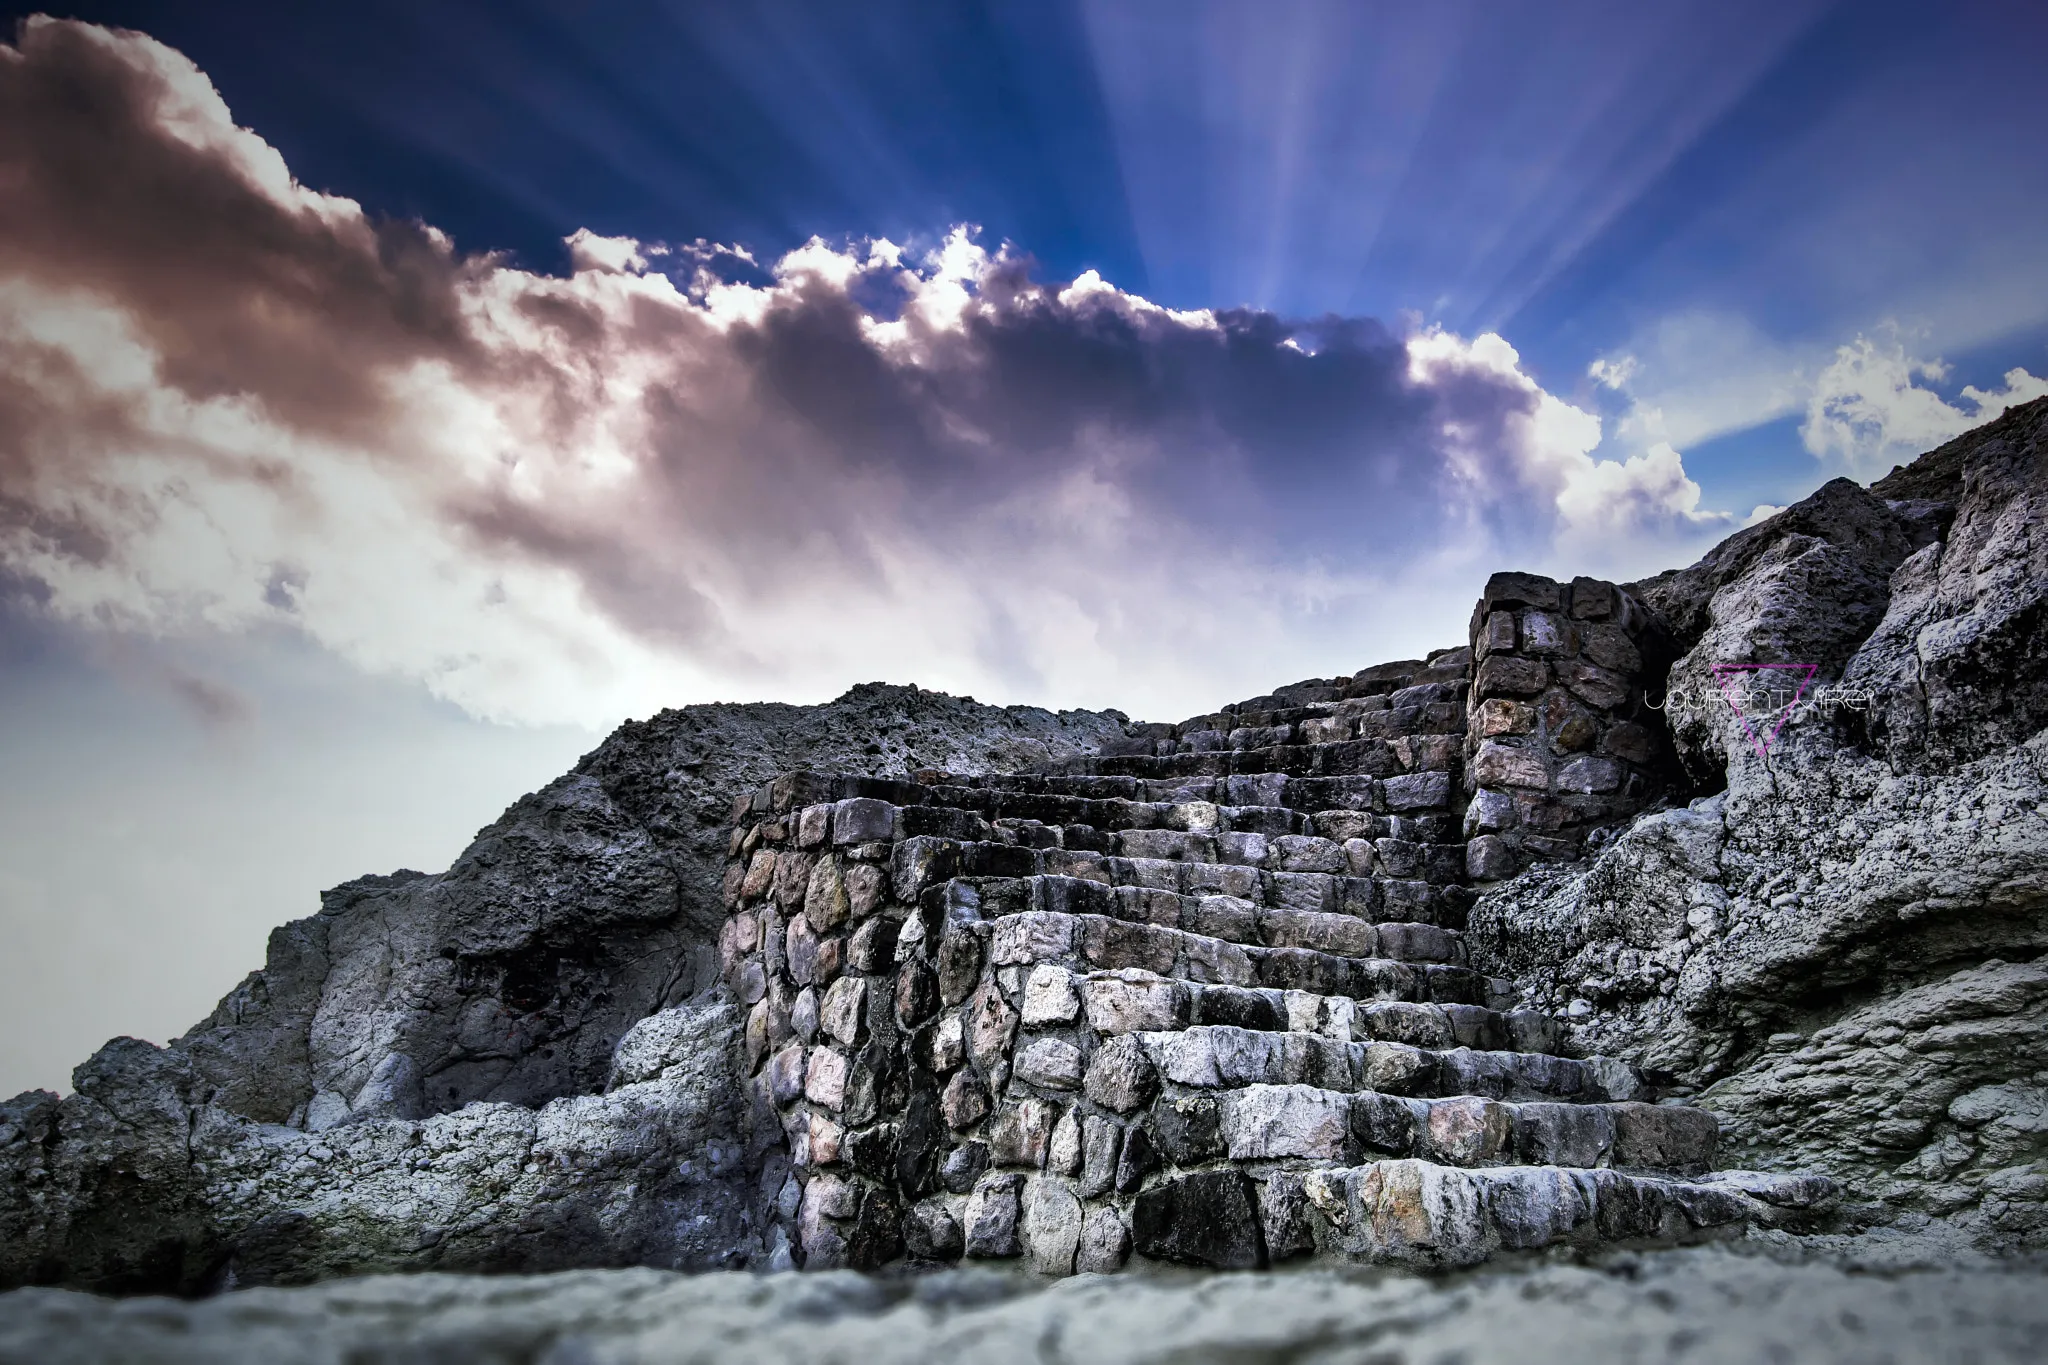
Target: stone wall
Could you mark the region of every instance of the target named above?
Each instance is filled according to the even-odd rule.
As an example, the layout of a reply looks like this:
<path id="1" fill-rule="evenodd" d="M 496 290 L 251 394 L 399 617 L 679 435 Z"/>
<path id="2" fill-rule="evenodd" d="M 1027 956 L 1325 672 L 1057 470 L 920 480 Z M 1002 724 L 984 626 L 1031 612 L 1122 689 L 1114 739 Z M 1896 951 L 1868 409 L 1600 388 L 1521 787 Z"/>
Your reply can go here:
<path id="1" fill-rule="evenodd" d="M 1478 883 L 1507 879 L 1532 861 L 1578 857 L 1592 836 L 1645 809 L 1670 783 L 1669 745 L 1662 719 L 1649 706 L 1670 660 L 1669 640 L 1661 623 L 1639 600 L 1610 583 L 1580 576 L 1567 585 L 1530 573 L 1497 573 L 1490 578 L 1470 622 L 1471 653 L 1476 663 L 1464 746 L 1468 874 Z"/>

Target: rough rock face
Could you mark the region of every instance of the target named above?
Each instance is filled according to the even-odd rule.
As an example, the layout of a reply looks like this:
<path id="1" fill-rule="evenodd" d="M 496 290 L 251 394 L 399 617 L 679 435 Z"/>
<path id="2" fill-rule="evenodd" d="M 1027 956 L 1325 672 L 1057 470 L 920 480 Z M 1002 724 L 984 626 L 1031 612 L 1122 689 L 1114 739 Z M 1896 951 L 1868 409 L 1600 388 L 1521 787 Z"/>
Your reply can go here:
<path id="1" fill-rule="evenodd" d="M 745 1258 L 756 1239 L 743 1178 L 743 1107 L 732 1100 L 733 1019 L 714 980 L 719 886 L 733 795 L 806 762 L 899 773 L 920 766 L 1005 769 L 1091 752 L 1123 733 L 1118 715 L 990 707 L 913 688 L 866 685 L 827 706 L 695 706 L 624 726 L 567 776 L 516 803 L 443 874 L 360 878 L 324 895 L 320 914 L 273 931 L 265 967 L 242 982 L 204 1023 L 166 1049 L 119 1039 L 78 1070 L 71 1098 L 32 1092 L 0 1105 L 0 1283 L 67 1283 L 118 1291 L 195 1288 L 387 1268 L 535 1269 L 590 1264 L 721 1265 Z"/>
<path id="2" fill-rule="evenodd" d="M 1507 575 L 1557 603 L 1502 597 L 1474 619 L 1486 644 L 1300 684 L 1176 725 L 1131 725 L 1121 714 L 999 709 L 907 688 L 861 687 L 827 707 L 698 706 L 625 726 L 565 777 L 516 804 L 445 873 L 360 878 L 272 936 L 267 964 L 169 1048 L 118 1039 L 76 1071 L 72 1097 L 33 1092 L 0 1104 L 0 1283 L 183 1292 L 381 1270 L 776 1264 L 770 1230 L 845 1240 L 844 1263 L 1022 1253 L 1043 1274 L 1113 1268 L 1127 1256 L 1254 1266 L 1355 1234 L 1433 1265 L 1551 1243 L 1564 1202 L 1604 1240 L 1637 1241 L 1684 1217 L 1718 1229 L 1734 1189 L 1691 1180 L 1712 1149 L 1767 1172 L 1819 1168 L 1850 1193 L 1849 1230 L 1933 1231 L 1995 1251 L 2048 1248 L 2048 729 L 2048 399 L 2021 407 L 1865 490 L 1840 480 L 1691 566 L 1626 588 Z M 980 1133 L 909 1183 L 937 1192 L 899 1209 L 843 1175 L 788 1180 L 789 1164 L 839 1150 L 857 1173 L 884 1151 L 848 1137 L 869 1076 L 846 1061 L 862 1030 L 905 1042 L 911 1074 L 969 1076 L 905 1100 L 904 1127 Z M 801 769 L 858 783 L 945 770 L 963 800 L 778 799 Z M 1824 691 L 1787 715 L 1726 705 L 1730 670 L 1783 681 L 1792 665 Z M 1014 928 L 986 960 L 956 947 L 1023 909 L 1015 926 L 1088 925 L 1069 951 Z M 1762 1174 L 1739 1182 L 1745 1210 L 1815 1183 Z M 1669 761 L 1681 765 L 1691 804 L 1644 812 Z M 953 843 L 962 862 L 931 885 L 913 854 Z M 1529 837 L 1531 817 L 1561 811 L 1572 838 Z M 820 862 L 814 811 L 830 808 L 835 854 Z M 1689 1143 L 1623 1141 L 1622 1120 Z M 1575 1076 L 1579 1124 L 1550 1093 Z M 1611 1105 L 1612 1143 L 1581 1142 Z M 1508 1140 L 1553 1159 L 1504 1164 Z M 1572 1199 L 1554 1172 L 1584 1165 Z M 1500 829 L 1473 816 L 1492 792 Z"/>
<path id="3" fill-rule="evenodd" d="M 1668 618 L 1687 651 L 1670 673 L 1674 700 L 1720 663 L 1813 663 L 1835 695 L 1794 715 L 1764 749 L 1725 706 L 1672 707 L 1672 734 L 1693 778 L 1716 794 L 1641 819 L 1591 863 L 1538 868 L 1480 899 L 1470 921 L 1475 962 L 1516 977 L 1538 1004 L 1567 1013 L 1580 1048 L 1629 1057 L 1724 1114 L 1724 1142 L 1758 1162 L 1825 1169 L 1870 1203 L 1864 1216 L 1903 1223 L 1942 1214 L 1994 1249 L 2042 1246 L 2048 1158 L 2038 1103 L 2043 1067 L 2039 955 L 2048 947 L 2048 734 L 2044 734 L 2044 593 L 2048 593 L 2048 401 L 2033 402 L 1864 491 L 1839 483 L 1726 543 L 1693 568 L 1633 587 Z"/>

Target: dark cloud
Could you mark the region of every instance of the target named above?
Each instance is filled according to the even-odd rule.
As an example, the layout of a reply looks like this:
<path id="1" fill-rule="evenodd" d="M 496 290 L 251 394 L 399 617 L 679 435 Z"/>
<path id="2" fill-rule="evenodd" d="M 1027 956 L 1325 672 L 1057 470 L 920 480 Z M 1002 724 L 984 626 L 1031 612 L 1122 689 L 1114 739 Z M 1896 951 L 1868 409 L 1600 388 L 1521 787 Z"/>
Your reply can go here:
<path id="1" fill-rule="evenodd" d="M 1276 649 L 1339 605 L 1350 622 L 1385 618 L 1380 586 L 1441 571 L 1460 554 L 1550 544 L 1562 490 L 1590 469 L 1580 417 L 1530 382 L 1504 343 L 1399 333 L 1371 320 L 1169 312 L 1093 278 L 1050 282 L 1011 250 L 989 254 L 957 232 L 928 260 L 907 264 L 888 245 L 802 248 L 752 283 L 683 271 L 699 248 L 664 254 L 578 234 L 573 278 L 544 278 L 459 253 L 430 227 L 368 218 L 354 203 L 305 190 L 186 60 L 142 36 L 38 19 L 0 64 L 0 352 L 14 362 L 0 381 L 0 567 L 46 586 L 51 611 L 153 628 L 288 621 L 370 667 L 413 673 L 480 710 L 545 715 L 578 708 L 564 688 L 701 689 L 735 678 L 766 691 L 912 670 L 973 686 L 986 677 L 1038 696 L 1135 667 L 1182 668 L 1208 646 L 1202 616 L 1248 622 Z"/>

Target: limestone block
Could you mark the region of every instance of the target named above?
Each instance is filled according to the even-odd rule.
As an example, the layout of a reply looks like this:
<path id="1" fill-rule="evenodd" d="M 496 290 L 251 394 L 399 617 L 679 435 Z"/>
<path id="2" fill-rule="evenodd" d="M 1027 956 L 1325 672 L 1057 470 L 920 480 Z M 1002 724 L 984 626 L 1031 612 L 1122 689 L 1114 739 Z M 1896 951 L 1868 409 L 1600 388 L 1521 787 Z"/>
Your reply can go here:
<path id="1" fill-rule="evenodd" d="M 818 994 L 814 987 L 806 986 L 796 994 L 792 1003 L 791 1016 L 792 1030 L 801 1041 L 807 1044 L 816 1042 L 820 1029 L 820 1010 Z"/>
<path id="2" fill-rule="evenodd" d="M 1507 1148 L 1512 1131 L 1512 1109 L 1501 1102 L 1474 1096 L 1459 1096 L 1428 1102 L 1425 1135 L 1430 1151 L 1438 1159 L 1453 1165 L 1466 1166 L 1478 1165 L 1499 1159 Z"/>
<path id="3" fill-rule="evenodd" d="M 1144 1035 L 1124 1034 L 1099 1045 L 1089 1062 L 1084 1079 L 1085 1092 L 1090 1100 L 1118 1113 L 1130 1113 L 1147 1104 L 1158 1089 L 1157 1069 L 1144 1044 Z"/>
<path id="4" fill-rule="evenodd" d="M 1529 750 L 1511 746 L 1496 740 L 1489 740 L 1481 745 L 1471 764 L 1472 780 L 1483 787 L 1511 787 L 1536 790 L 1547 790 L 1550 779 L 1549 770 L 1541 756 Z"/>
<path id="5" fill-rule="evenodd" d="M 1576 652 L 1576 637 L 1567 622 L 1552 612 L 1536 610 L 1522 612 L 1520 619 L 1519 646 L 1521 652 L 1534 656 L 1547 657 Z"/>
<path id="6" fill-rule="evenodd" d="M 1269 840 L 1268 866 L 1278 870 L 1342 874 L 1347 871 L 1347 864 L 1340 845 L 1328 839 L 1316 836 L 1287 834 Z"/>
<path id="7" fill-rule="evenodd" d="M 1399 961 L 1434 963 L 1462 963 L 1465 956 L 1465 945 L 1460 935 L 1432 924 L 1410 923 L 1383 923 L 1377 927 L 1378 952 L 1381 956 Z"/>
<path id="8" fill-rule="evenodd" d="M 1621 785 L 1625 774 L 1621 765 L 1613 759 L 1593 756 L 1582 756 L 1567 762 L 1558 773 L 1557 788 L 1561 792 L 1588 794 L 1613 791 Z"/>
<path id="9" fill-rule="evenodd" d="M 1347 1249 L 1359 1259 L 1387 1263 L 1438 1266 L 1471 1265 L 1484 1259 L 1488 1251 L 1489 1229 L 1484 1210 L 1484 1186 L 1476 1173 L 1452 1169 L 1417 1160 L 1383 1161 L 1346 1173 L 1350 1221 L 1355 1231 Z"/>
<path id="10" fill-rule="evenodd" d="M 1197 900 L 1182 926 L 1192 932 L 1233 941 L 1250 941 L 1257 932 L 1258 912 L 1253 903 L 1241 897 L 1218 895 L 1203 897 Z"/>
<path id="11" fill-rule="evenodd" d="M 1442 808 L 1450 804 L 1451 780 L 1448 772 L 1424 772 L 1398 775 L 1386 779 L 1382 785 L 1386 807 L 1389 811 L 1402 812 Z"/>
<path id="12" fill-rule="evenodd" d="M 1034 1040 L 1019 1050 L 1016 1056 L 1012 1074 L 1014 1079 L 1029 1084 L 1051 1089 L 1072 1090 L 1081 1087 L 1083 1060 L 1080 1049 L 1063 1038 L 1045 1037 Z"/>
<path id="13" fill-rule="evenodd" d="M 749 902 L 758 900 L 767 895 L 771 889 L 778 864 L 777 851 L 763 848 L 755 851 L 747 868 L 741 891 L 742 897 Z"/>
<path id="14" fill-rule="evenodd" d="M 1081 986 L 1088 1025 L 1102 1035 L 1122 1034 L 1148 1030 L 1168 1030 L 1184 1026 L 1187 1016 L 1186 990 L 1170 979 L 1151 973 L 1129 971 L 1089 975 Z"/>
<path id="15" fill-rule="evenodd" d="M 1266 835 L 1253 831 L 1226 831 L 1214 836 L 1215 851 L 1213 861 L 1249 867 L 1260 867 L 1267 864 L 1270 853 L 1269 843 Z"/>
<path id="16" fill-rule="evenodd" d="M 851 916 L 856 920 L 864 920 L 874 914 L 886 904 L 889 892 L 889 876 L 881 867 L 870 863 L 856 863 L 842 870 L 842 878 Z"/>
<path id="17" fill-rule="evenodd" d="M 1099 969 L 1142 969 L 1161 974 L 1172 973 L 1178 954 L 1179 942 L 1172 933 L 1147 924 L 1132 924 L 1108 918 L 1090 917 L 1081 921 L 1081 952 L 1088 962 Z"/>
<path id="18" fill-rule="evenodd" d="M 843 1108 L 852 1065 L 846 1054 L 829 1047 L 821 1046 L 811 1050 L 806 1067 L 803 1093 L 806 1099 L 836 1112 Z"/>
<path id="19" fill-rule="evenodd" d="M 1241 1090 L 1227 1091 L 1222 1098 L 1222 1132 L 1228 1154 L 1233 1160 L 1288 1158 L 1343 1160 L 1350 1154 L 1349 1096 L 1308 1086 L 1255 1084 Z"/>
<path id="20" fill-rule="evenodd" d="M 1082 1121 L 1079 1113 L 1070 1110 L 1055 1127 L 1048 1147 L 1047 1170 L 1055 1175 L 1073 1177 L 1081 1173 L 1084 1158 Z"/>
<path id="21" fill-rule="evenodd" d="M 823 1032 L 848 1048 L 855 1047 L 863 1037 L 868 982 L 861 977 L 845 976 L 834 982 L 827 991 L 819 1011 L 819 1025 Z"/>
<path id="22" fill-rule="evenodd" d="M 1040 1275 L 1063 1276 L 1073 1273 L 1083 1228 L 1083 1211 L 1079 1200 L 1065 1181 L 1052 1176 L 1038 1176 L 1028 1180 L 1023 1197 L 1022 1220 L 1022 1238 L 1030 1268 Z"/>
<path id="23" fill-rule="evenodd" d="M 1377 949 L 1378 938 L 1374 925 L 1347 915 L 1312 912 L 1293 912 L 1277 910 L 1267 912 L 1262 925 L 1266 943 L 1276 947 L 1301 947 L 1344 956 L 1365 957 L 1373 955 Z"/>
<path id="24" fill-rule="evenodd" d="M 1204 1024 L 1228 1024 L 1243 1028 L 1272 1031 L 1283 1029 L 1288 1019 L 1287 993 L 1219 984 L 1204 984 L 1195 989 L 1190 1017 L 1196 1022 Z"/>
<path id="25" fill-rule="evenodd" d="M 1017 1256 L 1020 1250 L 1018 1234 L 1020 1196 L 1025 1178 L 1017 1173 L 993 1172 L 980 1177 L 968 1198 L 964 1221 L 964 1249 L 967 1256 L 981 1258 L 999 1258 Z"/>
<path id="26" fill-rule="evenodd" d="M 1498 835 L 1484 834 L 1470 840 L 1465 847 L 1466 876 L 1475 883 L 1502 880 L 1514 875 L 1519 870 L 1516 856 L 1512 847 Z"/>
<path id="27" fill-rule="evenodd" d="M 985 980 L 968 1003 L 967 1022 L 970 1054 L 983 1069 L 993 1071 L 998 1065 L 1007 1061 L 1017 1031 L 1018 1015 L 1008 1004 L 994 981 Z"/>
<path id="28" fill-rule="evenodd" d="M 940 1019 L 933 1029 L 930 1051 L 932 1070 L 941 1074 L 951 1072 L 963 1064 L 967 1055 L 966 1022 L 959 1014 L 947 1014 Z"/>
<path id="29" fill-rule="evenodd" d="M 1123 1132 L 1122 1126 L 1109 1118 L 1091 1114 L 1081 1120 L 1081 1149 L 1082 1162 L 1078 1190 L 1084 1198 L 1096 1198 L 1113 1188 Z"/>
<path id="30" fill-rule="evenodd" d="M 1074 1268 L 1081 1273 L 1114 1273 L 1124 1266 L 1130 1251 L 1130 1236 L 1117 1209 L 1107 1206 L 1095 1206 L 1087 1211 Z"/>
<path id="31" fill-rule="evenodd" d="M 1612 1111 L 1604 1105 L 1537 1102 L 1516 1105 L 1512 1127 L 1513 1147 L 1517 1160 L 1529 1164 L 1591 1169 L 1606 1164 L 1615 1143 L 1615 1121 Z"/>
<path id="32" fill-rule="evenodd" d="M 1182 973 L 1191 982 L 1233 985 L 1246 985 L 1256 980 L 1257 972 L 1254 960 L 1243 946 L 1226 941 L 1202 936 L 1189 936 L 1179 941 Z"/>
<path id="33" fill-rule="evenodd" d="M 1041 912 L 1028 912 L 1007 916 L 998 921 L 993 932 L 989 952 L 989 961 L 998 966 L 1062 959 L 1072 955 L 1080 921 L 1071 916 Z"/>
<path id="34" fill-rule="evenodd" d="M 1481 1180 L 1488 1217 L 1503 1247 L 1510 1249 L 1534 1249 L 1569 1240 L 1578 1229 L 1591 1223 L 1595 1215 L 1595 1190 L 1592 1182 L 1574 1173 L 1551 1166 L 1497 1168 L 1482 1173 Z"/>
<path id="35" fill-rule="evenodd" d="M 1355 1046 L 1360 1055 L 1358 1069 L 1359 1083 L 1364 1088 L 1396 1095 L 1427 1094 L 1434 1089 L 1437 1076 L 1437 1055 L 1403 1043 L 1391 1042 L 1374 1042 Z"/>
<path id="36" fill-rule="evenodd" d="M 1365 1005 L 1361 1011 L 1367 1032 L 1372 1039 L 1407 1043 L 1418 1048 L 1445 1049 L 1455 1044 L 1448 1020 L 1440 1008 L 1425 1004 L 1400 1001 L 1385 1001 Z"/>
<path id="37" fill-rule="evenodd" d="M 1031 1098 L 999 1105 L 988 1126 L 987 1137 L 991 1161 L 996 1165 L 1040 1168 L 1044 1165 L 1052 1131 L 1063 1111 L 1062 1107 L 1048 1100 Z"/>
<path id="38" fill-rule="evenodd" d="M 1022 1022 L 1027 1027 L 1042 1027 L 1047 1025 L 1072 1023 L 1080 1012 L 1080 998 L 1074 987 L 1071 975 L 1065 968 L 1052 964 L 1039 964 L 1033 968 L 1024 988 L 1021 1009 Z"/>

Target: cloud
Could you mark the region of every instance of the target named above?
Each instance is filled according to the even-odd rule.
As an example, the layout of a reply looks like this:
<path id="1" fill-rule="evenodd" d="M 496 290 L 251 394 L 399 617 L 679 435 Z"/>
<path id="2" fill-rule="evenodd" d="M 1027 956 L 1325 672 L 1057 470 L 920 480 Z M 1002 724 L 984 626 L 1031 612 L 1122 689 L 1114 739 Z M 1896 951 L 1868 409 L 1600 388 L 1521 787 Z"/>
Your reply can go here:
<path id="1" fill-rule="evenodd" d="M 1950 403 L 1921 381 L 1939 382 L 1948 377 L 1948 368 L 1939 358 L 1923 361 L 1909 356 L 1895 325 L 1881 342 L 1862 335 L 1837 350 L 1834 359 L 1817 380 L 1801 430 L 1807 449 L 1817 456 L 1839 458 L 1861 478 L 1880 476 L 1894 463 L 1912 457 L 2001 414 L 2006 407 L 2048 394 L 2048 381 L 2017 367 L 2007 372 L 2003 389 L 1988 391 L 1965 385 L 1959 396 L 1966 407 Z"/>
<path id="2" fill-rule="evenodd" d="M 481 717 L 600 725 L 665 704 L 732 696 L 818 697 L 874 676 L 1033 700 L 1195 708 L 1288 672 L 1330 671 L 1453 639 L 1477 584 L 1504 561 L 1572 569 L 1597 545 L 1651 553 L 1710 521 L 1670 445 L 1622 463 L 1593 460 L 1601 420 L 1537 386 L 1506 341 L 1348 319 L 1163 309 L 1100 278 L 1041 282 L 1029 258 L 959 227 L 925 249 L 885 242 L 810 243 L 759 269 L 739 246 L 668 246 L 575 233 L 569 278 L 538 276 L 300 184 L 184 57 L 143 36 L 38 18 L 0 58 L 0 581 L 32 585 L 37 611 L 84 627 L 161 635 L 288 625 L 363 669 L 417 679 Z"/>

